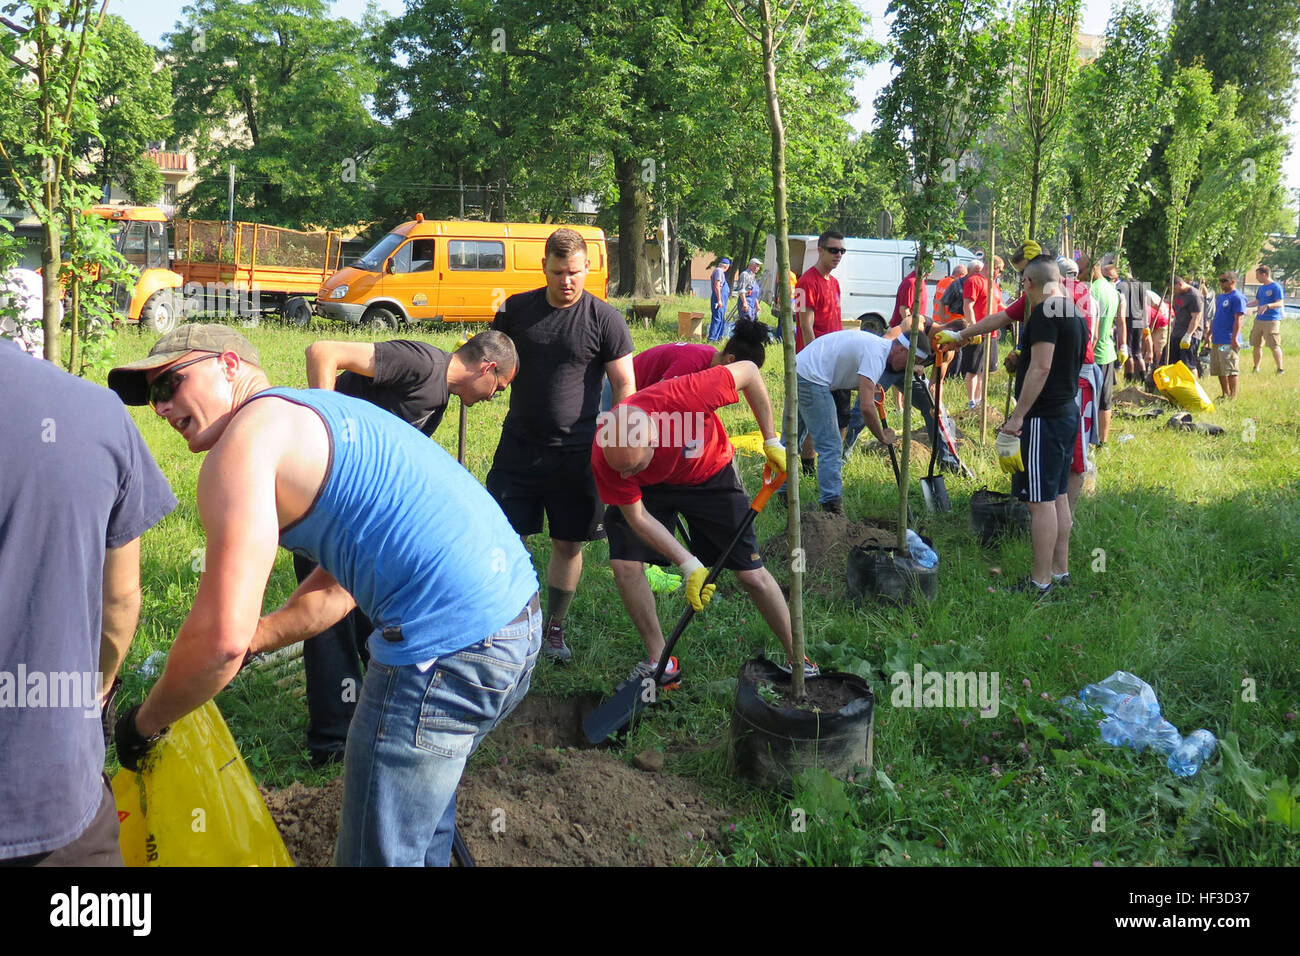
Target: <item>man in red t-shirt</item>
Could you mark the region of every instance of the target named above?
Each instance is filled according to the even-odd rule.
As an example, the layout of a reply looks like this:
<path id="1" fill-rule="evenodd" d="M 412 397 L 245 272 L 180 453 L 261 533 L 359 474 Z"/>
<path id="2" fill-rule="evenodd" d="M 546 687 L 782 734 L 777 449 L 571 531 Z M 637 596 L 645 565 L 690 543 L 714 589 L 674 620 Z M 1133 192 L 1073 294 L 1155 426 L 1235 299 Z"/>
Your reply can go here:
<path id="1" fill-rule="evenodd" d="M 895 307 L 889 325 L 890 329 L 903 325 L 905 331 L 910 335 L 912 310 L 915 304 L 915 294 L 917 282 L 916 273 L 914 269 L 902 280 L 896 294 Z M 921 297 L 920 312 L 922 319 L 922 327 L 924 328 L 929 307 L 926 294 L 923 287 Z"/>
<path id="2" fill-rule="evenodd" d="M 645 645 L 649 657 L 637 664 L 628 680 L 640 680 L 654 674 L 665 643 L 644 566 L 675 564 L 681 569 L 688 601 L 697 612 L 710 601 L 715 585 L 702 586 L 708 574 L 706 563 L 717 563 L 749 510 L 749 502 L 733 463 L 734 449 L 714 410 L 737 402 L 742 391 L 763 433 L 765 452 L 772 465 L 784 470 L 787 454 L 777 435 L 770 401 L 759 370 L 752 362 L 741 361 L 659 382 L 638 392 L 602 415 L 590 457 L 600 499 L 607 504 L 605 519 L 611 566 L 622 600 Z M 762 564 L 752 524 L 725 561 L 784 647 L 788 664 L 792 643 L 789 609 L 774 578 Z M 667 690 L 681 683 L 681 667 L 673 656 L 658 683 Z M 686 520 L 694 555 L 678 542 L 671 531 L 679 514 Z M 805 675 L 816 676 L 816 665 L 805 663 Z"/>
<path id="3" fill-rule="evenodd" d="M 830 273 L 838 266 L 846 252 L 843 234 L 828 229 L 818 237 L 818 261 L 799 278 L 794 295 L 796 330 L 796 354 L 817 337 L 832 332 L 842 330 L 841 294 L 838 282 Z M 806 439 L 800 449 L 802 467 L 805 473 L 812 473 L 815 461 L 815 453 L 810 439 Z"/>
<path id="4" fill-rule="evenodd" d="M 975 408 L 983 401 L 985 357 L 986 351 L 992 350 L 987 360 L 990 367 L 997 364 L 997 340 L 993 334 L 988 334 L 980 344 L 966 346 L 960 353 L 957 373 L 965 377 L 968 396 L 968 408 Z M 989 302 L 989 286 L 982 259 L 975 259 L 968 264 L 968 275 L 962 289 L 963 301 L 963 323 L 969 327 L 987 317 Z"/>

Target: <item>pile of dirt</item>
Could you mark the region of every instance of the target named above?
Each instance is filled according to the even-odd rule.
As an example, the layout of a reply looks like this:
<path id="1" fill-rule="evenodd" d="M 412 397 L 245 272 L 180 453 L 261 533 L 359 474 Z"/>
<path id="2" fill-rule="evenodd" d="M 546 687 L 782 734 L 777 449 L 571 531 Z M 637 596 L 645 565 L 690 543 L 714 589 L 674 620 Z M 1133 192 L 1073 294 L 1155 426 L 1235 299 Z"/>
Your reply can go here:
<path id="1" fill-rule="evenodd" d="M 811 590 L 828 597 L 841 597 L 844 591 L 849 552 L 855 545 L 866 544 L 882 547 L 896 547 L 896 533 L 851 520 L 843 516 L 820 511 L 808 511 L 802 515 L 801 541 L 805 556 L 805 583 Z M 782 581 L 787 576 L 781 572 L 789 567 L 788 534 L 781 533 L 763 542 L 760 549 L 765 563 Z"/>
<path id="2" fill-rule="evenodd" d="M 1147 405 L 1160 405 L 1167 404 L 1167 400 L 1163 396 L 1145 391 L 1135 385 L 1114 393 L 1113 402 L 1119 404 L 1126 404 L 1138 406 Z"/>
<path id="3" fill-rule="evenodd" d="M 642 772 L 601 750 L 573 749 L 581 737 L 581 717 L 594 704 L 594 697 L 559 699 L 528 696 L 508 721 L 488 738 L 496 763 L 476 763 L 465 775 L 458 792 L 458 826 L 477 864 L 512 866 L 669 866 L 690 861 L 720 845 L 720 830 L 731 814 L 706 800 L 693 782 L 666 772 Z M 331 866 L 344 787 L 341 776 L 316 789 L 296 782 L 286 789 L 262 793 L 295 862 L 299 866 Z M 641 760 L 652 767 L 660 761 Z"/>

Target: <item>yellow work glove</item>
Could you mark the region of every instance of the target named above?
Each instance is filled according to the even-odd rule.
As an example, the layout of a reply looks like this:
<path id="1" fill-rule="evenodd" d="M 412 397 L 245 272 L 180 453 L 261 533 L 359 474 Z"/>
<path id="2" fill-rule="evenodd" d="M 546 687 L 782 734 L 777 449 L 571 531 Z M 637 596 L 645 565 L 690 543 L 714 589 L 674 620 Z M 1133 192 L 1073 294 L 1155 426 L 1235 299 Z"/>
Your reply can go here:
<path id="1" fill-rule="evenodd" d="M 998 430 L 995 443 L 1000 468 L 1004 473 L 1014 474 L 1025 470 L 1021 452 L 1020 437 Z"/>
<path id="2" fill-rule="evenodd" d="M 679 565 L 685 583 L 685 593 L 692 608 L 697 612 L 702 610 L 710 601 L 716 589 L 716 584 L 703 585 L 708 575 L 708 571 L 697 558 L 691 556 L 688 561 L 684 562 Z"/>
<path id="3" fill-rule="evenodd" d="M 964 344 L 961 338 L 958 330 L 943 329 L 935 332 L 935 341 L 940 348 L 959 348 Z"/>
<path id="4" fill-rule="evenodd" d="M 1124 345 L 1125 346 L 1120 346 L 1117 360 L 1118 364 L 1123 365 L 1130 357 L 1130 352 L 1128 346 Z"/>
<path id="5" fill-rule="evenodd" d="M 772 437 L 764 440 L 764 453 L 769 463 L 780 472 L 785 473 L 787 466 L 787 451 L 779 437 Z"/>
<path id="6" fill-rule="evenodd" d="M 456 348 L 458 349 L 468 344 L 470 337 L 468 334 L 462 334 L 462 336 L 457 340 L 456 344 Z"/>
<path id="7" fill-rule="evenodd" d="M 1192 335 L 1189 333 L 1183 336 L 1180 341 L 1180 345 L 1182 349 L 1190 349 L 1192 345 Z"/>

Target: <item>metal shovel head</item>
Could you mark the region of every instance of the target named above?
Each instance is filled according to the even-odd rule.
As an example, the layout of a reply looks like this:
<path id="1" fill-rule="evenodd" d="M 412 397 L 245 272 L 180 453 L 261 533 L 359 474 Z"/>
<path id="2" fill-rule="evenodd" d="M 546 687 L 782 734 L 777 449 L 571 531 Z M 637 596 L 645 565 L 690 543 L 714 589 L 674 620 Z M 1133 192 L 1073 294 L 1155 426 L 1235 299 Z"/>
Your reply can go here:
<path id="1" fill-rule="evenodd" d="M 630 724 L 637 714 L 654 702 L 658 690 L 657 683 L 652 676 L 639 681 L 628 681 L 613 696 L 587 715 L 583 722 L 584 733 L 591 744 L 598 744 Z"/>
<path id="2" fill-rule="evenodd" d="M 932 513 L 939 513 L 951 511 L 951 503 L 946 489 L 945 478 L 941 475 L 932 475 L 921 479 L 920 483 L 924 500 L 928 511 Z"/>

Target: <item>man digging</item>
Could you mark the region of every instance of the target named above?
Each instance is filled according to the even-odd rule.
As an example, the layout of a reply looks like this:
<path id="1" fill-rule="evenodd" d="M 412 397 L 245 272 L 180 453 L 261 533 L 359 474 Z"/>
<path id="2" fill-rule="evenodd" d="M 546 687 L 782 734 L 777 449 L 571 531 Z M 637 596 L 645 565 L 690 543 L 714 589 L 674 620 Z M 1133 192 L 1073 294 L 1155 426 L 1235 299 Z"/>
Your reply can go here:
<path id="1" fill-rule="evenodd" d="M 654 674 L 665 645 L 653 595 L 644 573 L 645 563 L 680 567 L 687 599 L 697 612 L 709 603 L 716 585 L 703 586 L 710 565 L 717 562 L 748 512 L 749 502 L 734 465 L 734 449 L 714 410 L 737 402 L 742 391 L 763 433 L 767 460 L 784 472 L 787 453 L 776 435 L 771 404 L 759 370 L 752 362 L 742 361 L 660 382 L 636 393 L 602 416 L 591 453 L 592 468 L 601 498 L 608 506 L 605 517 L 613 574 L 625 607 L 645 645 L 648 657 L 635 666 L 628 680 L 639 681 Z M 785 649 L 787 668 L 793 654 L 789 609 L 774 578 L 763 565 L 752 525 L 725 560 Z M 680 685 L 683 670 L 673 656 L 657 682 L 665 690 Z M 695 555 L 678 542 L 671 531 L 679 514 L 685 519 Z M 805 676 L 818 676 L 818 667 L 805 658 Z"/>

